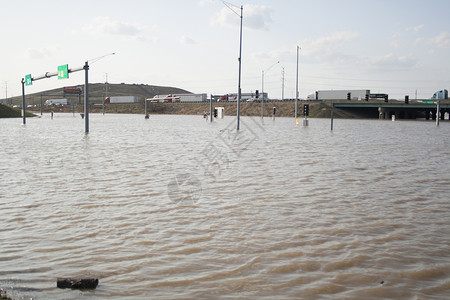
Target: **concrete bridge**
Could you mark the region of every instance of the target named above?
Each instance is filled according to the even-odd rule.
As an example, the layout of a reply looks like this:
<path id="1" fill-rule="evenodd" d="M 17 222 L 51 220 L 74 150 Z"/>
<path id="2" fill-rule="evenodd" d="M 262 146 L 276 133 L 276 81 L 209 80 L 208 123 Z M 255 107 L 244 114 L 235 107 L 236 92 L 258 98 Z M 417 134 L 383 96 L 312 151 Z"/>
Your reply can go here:
<path id="1" fill-rule="evenodd" d="M 340 109 L 358 116 L 359 117 L 368 118 L 391 119 L 393 115 L 397 119 L 424 119 L 429 120 L 431 119 L 436 120 L 437 104 L 437 100 L 422 100 L 422 102 L 411 102 L 407 104 L 403 101 L 396 101 L 392 100 L 388 102 L 372 101 L 369 102 L 361 101 L 332 102 L 333 107 Z M 450 100 L 440 100 L 440 117 L 443 121 L 446 113 L 450 114 Z"/>

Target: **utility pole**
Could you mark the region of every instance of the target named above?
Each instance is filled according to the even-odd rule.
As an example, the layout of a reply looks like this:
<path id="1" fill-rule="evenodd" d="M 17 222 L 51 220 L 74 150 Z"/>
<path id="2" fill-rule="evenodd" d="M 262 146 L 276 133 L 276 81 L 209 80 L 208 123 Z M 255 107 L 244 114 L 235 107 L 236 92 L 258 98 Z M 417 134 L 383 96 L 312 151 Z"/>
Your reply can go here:
<path id="1" fill-rule="evenodd" d="M 296 78 L 296 91 L 295 108 L 295 117 L 297 124 L 298 122 L 298 104 L 299 92 L 298 83 L 299 65 L 299 46 L 297 46 L 297 61 Z"/>
<path id="2" fill-rule="evenodd" d="M 25 126 L 26 122 L 26 116 L 25 99 L 25 80 L 23 77 L 21 81 L 22 87 L 22 103 L 23 119 L 23 123 Z"/>
<path id="3" fill-rule="evenodd" d="M 242 34 L 243 14 L 243 7 L 241 4 L 240 9 L 240 14 L 236 12 L 235 8 L 240 8 L 227 2 L 222 0 L 222 3 L 226 6 L 234 13 L 238 16 L 240 17 L 240 38 L 239 59 L 238 57 L 239 65 L 239 72 L 238 89 L 237 110 L 237 131 L 239 131 L 240 127 L 240 110 L 241 90 L 241 73 L 242 53 Z M 235 9 L 232 8 L 233 5 Z"/>
<path id="4" fill-rule="evenodd" d="M 105 73 L 106 80 L 105 83 L 105 99 L 103 101 L 103 106 L 102 104 L 103 112 L 103 116 L 105 113 L 105 101 L 108 96 L 108 73 Z"/>
<path id="5" fill-rule="evenodd" d="M 243 12 L 243 7 L 241 4 L 240 11 L 240 42 L 239 61 L 239 73 L 238 92 L 237 111 L 237 131 L 239 131 L 240 127 L 240 111 L 241 91 L 241 73 L 242 53 L 242 32 Z"/>
<path id="6" fill-rule="evenodd" d="M 85 71 L 85 81 L 84 100 L 84 110 L 85 130 L 85 134 L 88 134 L 89 132 L 89 103 L 88 84 L 88 72 L 89 68 L 88 61 L 86 61 L 84 66 L 83 68 Z"/>
<path id="7" fill-rule="evenodd" d="M 285 74 L 284 67 L 282 67 L 282 100 L 284 100 L 284 88 L 285 88 L 284 84 L 285 80 L 284 76 Z"/>

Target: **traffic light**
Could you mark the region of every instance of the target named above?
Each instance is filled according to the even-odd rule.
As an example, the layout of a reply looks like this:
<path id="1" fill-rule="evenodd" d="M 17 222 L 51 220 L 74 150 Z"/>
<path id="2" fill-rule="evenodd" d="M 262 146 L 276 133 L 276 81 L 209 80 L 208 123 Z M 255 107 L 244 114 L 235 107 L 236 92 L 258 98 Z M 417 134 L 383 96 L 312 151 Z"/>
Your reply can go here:
<path id="1" fill-rule="evenodd" d="M 214 113 L 213 113 L 215 118 L 217 118 L 217 110 L 218 112 L 217 108 L 214 108 Z"/>
<path id="2" fill-rule="evenodd" d="M 388 95 L 385 95 L 384 98 L 384 102 L 386 102 L 387 104 L 388 100 Z"/>
<path id="3" fill-rule="evenodd" d="M 259 90 L 256 90 L 255 93 L 255 98 L 258 99 L 259 97 Z"/>
<path id="4" fill-rule="evenodd" d="M 351 98 L 351 93 L 347 93 L 347 100 L 350 100 Z"/>
<path id="5" fill-rule="evenodd" d="M 304 116 L 309 116 L 309 104 L 304 104 L 303 107 L 303 112 Z"/>
<path id="6" fill-rule="evenodd" d="M 369 94 L 366 94 L 365 97 L 365 101 L 368 101 L 369 99 Z"/>
<path id="7" fill-rule="evenodd" d="M 405 95 L 405 104 L 409 104 L 409 96 L 407 95 Z"/>

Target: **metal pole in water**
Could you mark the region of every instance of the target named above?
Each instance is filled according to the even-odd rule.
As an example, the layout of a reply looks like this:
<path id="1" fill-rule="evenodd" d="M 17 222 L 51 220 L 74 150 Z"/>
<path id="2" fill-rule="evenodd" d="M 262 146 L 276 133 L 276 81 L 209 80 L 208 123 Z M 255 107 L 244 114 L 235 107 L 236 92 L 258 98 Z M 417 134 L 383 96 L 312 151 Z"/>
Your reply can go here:
<path id="1" fill-rule="evenodd" d="M 25 80 L 23 77 L 21 82 L 22 84 L 22 103 L 23 119 L 23 123 L 25 126 L 26 122 L 26 114 L 25 97 Z"/>
<path id="2" fill-rule="evenodd" d="M 240 42 L 239 61 L 239 75 L 238 90 L 237 109 L 237 131 L 239 131 L 240 127 L 240 111 L 241 91 L 241 71 L 242 51 L 242 31 L 243 11 L 243 7 L 241 4 L 240 11 Z"/>
<path id="3" fill-rule="evenodd" d="M 84 108 L 85 128 L 85 132 L 86 134 L 89 133 L 89 105 L 88 86 L 88 72 L 89 68 L 88 61 L 86 61 L 84 66 L 83 68 L 85 71 L 85 81 Z"/>
<path id="4" fill-rule="evenodd" d="M 295 108 L 295 118 L 298 125 L 298 102 L 299 94 L 298 85 L 298 81 L 299 63 L 299 46 L 297 46 L 297 61 L 296 78 L 296 91 Z"/>
<path id="5" fill-rule="evenodd" d="M 334 115 L 334 107 L 333 105 L 331 112 L 331 131 L 333 131 L 333 127 Z"/>
<path id="6" fill-rule="evenodd" d="M 440 100 L 438 100 L 436 104 L 437 105 L 436 120 L 436 126 L 439 126 L 440 114 Z"/>
<path id="7" fill-rule="evenodd" d="M 264 70 L 262 70 L 262 93 L 261 110 L 261 117 L 263 120 L 264 114 Z"/>
<path id="8" fill-rule="evenodd" d="M 147 120 L 148 116 L 148 103 L 147 99 L 143 100 L 145 101 L 145 117 Z"/>
<path id="9" fill-rule="evenodd" d="M 210 122 L 214 121 L 213 120 L 213 111 L 212 100 L 213 96 L 211 94 L 210 103 Z"/>

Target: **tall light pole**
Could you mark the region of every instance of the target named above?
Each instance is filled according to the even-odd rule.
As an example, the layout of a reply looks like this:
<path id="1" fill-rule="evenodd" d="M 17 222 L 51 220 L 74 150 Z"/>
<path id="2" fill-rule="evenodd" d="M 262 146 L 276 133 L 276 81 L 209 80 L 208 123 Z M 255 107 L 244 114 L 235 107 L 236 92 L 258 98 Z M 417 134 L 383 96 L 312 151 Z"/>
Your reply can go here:
<path id="1" fill-rule="evenodd" d="M 296 78 L 296 92 L 295 109 L 295 117 L 296 121 L 298 117 L 298 102 L 299 94 L 298 83 L 299 65 L 299 52 L 300 48 L 301 47 L 297 46 L 297 61 Z"/>
<path id="2" fill-rule="evenodd" d="M 88 86 L 88 72 L 89 68 L 88 61 L 86 61 L 84 66 L 83 68 L 85 71 L 85 80 L 84 99 L 84 111 L 85 129 L 85 134 L 89 133 L 89 105 Z"/>
<path id="3" fill-rule="evenodd" d="M 262 70 L 262 93 L 261 110 L 261 118 L 265 117 L 264 116 L 264 102 L 265 98 L 264 89 L 264 73 L 265 71 L 269 71 L 272 67 L 281 62 L 279 61 L 278 61 L 265 70 Z"/>
<path id="4" fill-rule="evenodd" d="M 240 42 L 239 59 L 238 57 L 239 65 L 239 70 L 238 89 L 237 110 L 237 130 L 241 129 L 240 128 L 240 110 L 241 90 L 241 73 L 242 53 L 242 34 L 243 14 L 243 7 L 241 4 L 240 9 L 240 14 L 237 13 L 231 6 L 237 8 L 237 6 L 233 5 L 232 4 L 222 0 L 222 3 L 226 6 L 237 15 L 240 17 Z"/>
<path id="5" fill-rule="evenodd" d="M 108 96 L 108 73 L 105 73 L 105 78 L 106 76 L 105 83 L 105 100 L 104 98 L 102 106 L 103 114 L 104 116 L 105 112 L 105 101 Z"/>
<path id="6" fill-rule="evenodd" d="M 240 111 L 241 91 L 241 75 L 242 51 L 242 32 L 243 12 L 243 7 L 241 4 L 240 11 L 240 42 L 239 61 L 239 73 L 238 92 L 237 111 L 237 132 L 240 128 Z"/>
<path id="7" fill-rule="evenodd" d="M 285 73 L 284 71 L 284 67 L 282 67 L 282 99 L 280 100 L 284 100 L 284 88 L 285 86 L 284 87 L 285 80 L 285 76 L 284 78 Z"/>
<path id="8" fill-rule="evenodd" d="M 89 134 L 89 105 L 88 84 L 88 79 L 89 61 L 92 64 L 107 56 L 114 55 L 116 54 L 114 53 L 111 53 L 86 61 L 84 66 L 83 68 L 85 71 L 85 81 L 84 102 L 84 109 L 85 129 L 85 134 Z"/>

